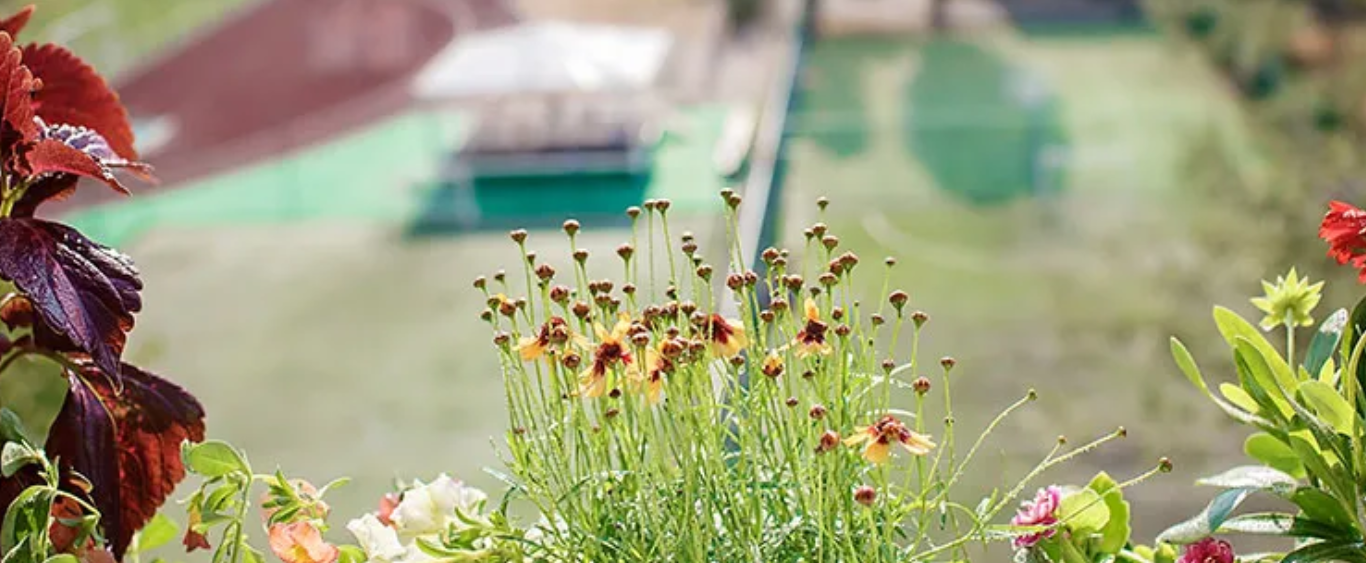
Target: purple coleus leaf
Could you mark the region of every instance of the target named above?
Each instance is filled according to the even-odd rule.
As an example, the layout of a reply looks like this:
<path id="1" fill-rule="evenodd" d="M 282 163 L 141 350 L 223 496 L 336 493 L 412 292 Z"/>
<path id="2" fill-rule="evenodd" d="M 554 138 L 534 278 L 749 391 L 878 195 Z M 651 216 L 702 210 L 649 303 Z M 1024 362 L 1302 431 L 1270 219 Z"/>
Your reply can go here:
<path id="1" fill-rule="evenodd" d="M 82 475 L 92 486 L 90 497 L 101 513 L 101 527 L 116 558 L 121 559 L 134 533 L 148 522 L 186 475 L 180 453 L 184 441 L 201 442 L 204 438 L 204 412 L 198 401 L 184 389 L 166 380 L 128 364 L 122 364 L 122 387 L 116 387 L 111 379 L 86 359 L 75 357 L 80 372 L 68 371 L 70 389 L 61 410 L 48 433 L 46 451 L 61 460 L 63 467 Z"/>
<path id="2" fill-rule="evenodd" d="M 35 340 L 44 347 L 63 352 L 83 352 L 89 354 L 96 366 L 117 380 L 120 375 L 120 357 L 126 341 L 126 332 L 133 327 L 133 314 L 141 309 L 140 292 L 142 285 L 131 259 L 119 252 L 89 240 L 74 229 L 61 224 L 32 218 L 0 219 L 0 268 L 0 278 L 10 281 L 31 301 Z"/>

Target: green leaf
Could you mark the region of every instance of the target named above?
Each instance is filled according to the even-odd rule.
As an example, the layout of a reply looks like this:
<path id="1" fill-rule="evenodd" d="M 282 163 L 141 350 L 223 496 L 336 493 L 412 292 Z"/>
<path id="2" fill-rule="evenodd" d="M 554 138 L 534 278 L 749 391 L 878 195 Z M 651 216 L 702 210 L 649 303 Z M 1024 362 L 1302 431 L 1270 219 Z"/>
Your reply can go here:
<path id="1" fill-rule="evenodd" d="M 1236 467 L 1219 474 L 1197 480 L 1196 484 L 1230 489 L 1237 488 L 1253 490 L 1263 490 L 1272 491 L 1278 488 L 1293 487 L 1299 484 L 1294 477 L 1270 467 L 1249 465 Z"/>
<path id="2" fill-rule="evenodd" d="M 1162 532 L 1157 538 L 1158 542 L 1178 544 L 1189 544 L 1211 535 L 1226 521 L 1231 513 L 1250 493 L 1252 489 L 1236 488 L 1223 491 L 1212 500 L 1209 505 L 1197 515 Z"/>
<path id="3" fill-rule="evenodd" d="M 1358 540 L 1329 540 L 1304 546 L 1289 553 L 1282 559 L 1280 563 L 1317 563 L 1328 562 L 1351 563 L 1366 563 L 1366 544 Z"/>
<path id="4" fill-rule="evenodd" d="M 7 509 L 2 524 L 0 524 L 0 552 L 9 553 L 22 539 L 45 530 L 53 499 L 51 490 L 43 486 L 31 486 L 24 490 L 15 498 Z"/>
<path id="5" fill-rule="evenodd" d="M 368 559 L 367 555 L 360 546 L 352 545 L 341 545 L 339 548 L 340 555 L 337 563 L 365 563 Z"/>
<path id="6" fill-rule="evenodd" d="M 1351 533 L 1355 528 L 1355 519 L 1335 497 L 1319 489 L 1310 487 L 1297 488 L 1289 499 L 1302 510 L 1304 517 Z"/>
<path id="7" fill-rule="evenodd" d="M 1172 355 L 1179 368 L 1191 382 L 1194 385 L 1207 396 L 1212 396 L 1193 358 L 1188 350 L 1179 339 L 1172 337 L 1170 340 L 1170 347 Z"/>
<path id="8" fill-rule="evenodd" d="M 1282 385 L 1267 362 L 1267 358 L 1247 339 L 1240 336 L 1235 338 L 1235 362 L 1242 387 L 1267 413 L 1279 413 L 1282 419 L 1289 419 L 1294 412 L 1286 393 L 1294 389 L 1295 381 L 1289 381 L 1287 386 Z"/>
<path id="9" fill-rule="evenodd" d="M 1349 435 L 1353 432 L 1353 426 L 1355 419 L 1355 412 L 1335 388 L 1321 381 L 1312 380 L 1303 382 L 1298 389 L 1298 393 L 1304 400 L 1304 404 L 1314 410 L 1322 420 L 1339 433 Z"/>
<path id="10" fill-rule="evenodd" d="M 1348 313 L 1346 309 L 1338 309 L 1327 318 L 1319 327 L 1309 346 L 1302 364 L 1308 373 L 1318 375 L 1324 366 L 1338 349 L 1348 322 Z"/>
<path id="11" fill-rule="evenodd" d="M 1292 534 L 1296 518 L 1292 515 L 1284 513 L 1256 513 L 1236 516 L 1227 520 L 1219 529 L 1218 533 L 1242 533 L 1264 535 L 1275 535 L 1284 536 Z"/>
<path id="12" fill-rule="evenodd" d="M 1075 532 L 1095 532 L 1103 529 L 1109 520 L 1110 515 L 1107 505 L 1097 492 L 1088 488 L 1069 494 L 1063 498 L 1059 508 L 1059 519 Z"/>
<path id="13" fill-rule="evenodd" d="M 1105 472 L 1101 472 L 1094 477 L 1088 485 L 1088 489 L 1093 490 L 1101 496 L 1109 512 L 1108 522 L 1099 531 L 1101 537 L 1096 549 L 1105 554 L 1117 554 L 1128 544 L 1131 533 L 1130 518 L 1130 507 L 1128 502 L 1124 500 L 1122 490 L 1114 480 Z"/>
<path id="14" fill-rule="evenodd" d="M 209 440 L 201 443 L 195 444 L 187 442 L 182 448 L 182 457 L 185 464 L 190 470 L 202 476 L 211 478 L 224 476 L 234 473 L 251 474 L 250 469 L 242 455 L 234 448 L 225 442 L 214 440 Z"/>
<path id="15" fill-rule="evenodd" d="M 1288 364 L 1278 351 L 1264 337 L 1259 329 L 1229 309 L 1217 307 L 1214 314 L 1217 326 L 1227 341 L 1236 348 L 1238 340 L 1244 340 L 1257 351 L 1282 389 L 1290 390 L 1298 380 Z"/>
<path id="16" fill-rule="evenodd" d="M 1259 432 L 1249 436 L 1244 445 L 1244 450 L 1247 455 L 1273 468 L 1298 479 L 1305 477 L 1305 469 L 1299 458 L 1290 446 L 1270 434 L 1263 432 Z"/>
<path id="17" fill-rule="evenodd" d="M 162 546 L 175 539 L 179 533 L 178 526 L 164 514 L 158 513 L 135 535 L 133 543 L 136 548 L 135 553 L 144 553 Z"/>
<path id="18" fill-rule="evenodd" d="M 1256 401 L 1240 387 L 1230 383 L 1225 382 L 1220 384 L 1219 389 L 1222 395 L 1232 404 L 1250 413 L 1257 413 L 1260 409 Z"/>
<path id="19" fill-rule="evenodd" d="M 243 541 L 240 546 L 243 557 L 243 563 L 266 563 L 263 554 Z"/>
<path id="20" fill-rule="evenodd" d="M 0 474 L 7 478 L 11 477 L 24 467 L 28 465 L 42 462 L 42 457 L 30 447 L 20 442 L 11 441 L 5 442 L 0 452 Z"/>
<path id="21" fill-rule="evenodd" d="M 5 407 L 0 409 L 0 436 L 4 441 L 15 442 L 26 442 L 28 434 L 20 416 L 11 409 Z"/>

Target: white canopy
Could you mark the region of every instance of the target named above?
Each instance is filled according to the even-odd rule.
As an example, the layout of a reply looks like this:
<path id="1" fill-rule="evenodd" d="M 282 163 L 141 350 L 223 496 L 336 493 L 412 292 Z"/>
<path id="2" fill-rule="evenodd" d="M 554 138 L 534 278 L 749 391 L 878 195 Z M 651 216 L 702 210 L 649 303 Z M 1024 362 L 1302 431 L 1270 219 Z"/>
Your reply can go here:
<path id="1" fill-rule="evenodd" d="M 430 100 L 465 97 L 532 93 L 639 90 L 652 85 L 661 69 L 673 40 L 668 32 L 656 29 L 545 21 L 536 21 L 474 34 L 457 40 L 435 57 L 415 78 L 412 88 L 416 98 Z"/>

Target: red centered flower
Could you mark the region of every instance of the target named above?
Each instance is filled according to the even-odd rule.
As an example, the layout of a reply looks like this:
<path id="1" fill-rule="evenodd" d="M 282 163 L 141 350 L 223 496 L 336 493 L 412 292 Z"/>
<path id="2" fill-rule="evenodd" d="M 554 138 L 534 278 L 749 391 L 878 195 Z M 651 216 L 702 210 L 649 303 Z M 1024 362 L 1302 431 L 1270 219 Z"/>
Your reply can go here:
<path id="1" fill-rule="evenodd" d="M 706 328 L 710 339 L 713 352 L 718 356 L 728 358 L 735 356 L 748 345 L 748 339 L 743 324 L 737 320 L 727 319 L 718 314 L 712 314 L 708 319 Z"/>
<path id="2" fill-rule="evenodd" d="M 1352 205 L 1338 201 L 1331 201 L 1330 210 L 1324 217 L 1318 235 L 1330 244 L 1328 254 L 1340 264 L 1349 264 L 1359 270 L 1359 281 L 1366 284 L 1366 212 Z"/>
<path id="3" fill-rule="evenodd" d="M 534 337 L 521 337 L 515 349 L 523 361 L 531 361 L 539 358 L 553 345 L 563 345 L 569 341 L 580 347 L 586 347 L 586 341 L 582 335 L 575 334 L 563 318 L 555 316 L 542 325 Z"/>
<path id="4" fill-rule="evenodd" d="M 668 341 L 664 341 L 658 346 L 647 349 L 645 365 L 646 369 L 641 384 L 649 402 L 653 405 L 661 400 L 666 375 L 673 373 L 675 369 L 675 363 L 661 350 L 667 345 Z"/>
<path id="5" fill-rule="evenodd" d="M 1050 526 L 1047 530 L 1017 536 L 1012 541 L 1015 548 L 1027 548 L 1032 547 L 1042 540 L 1053 537 L 1057 531 L 1053 526 L 1058 523 L 1057 512 L 1061 502 L 1062 490 L 1054 485 L 1038 490 L 1034 501 L 1025 501 L 1019 511 L 1011 520 L 1011 524 L 1017 526 Z"/>
<path id="6" fill-rule="evenodd" d="M 909 429 L 891 414 L 884 416 L 876 423 L 846 439 L 845 445 L 866 444 L 862 455 L 866 460 L 878 464 L 885 463 L 889 459 L 891 446 L 894 442 L 913 455 L 922 456 L 930 452 L 936 445 L 929 436 L 920 434 Z"/>
<path id="7" fill-rule="evenodd" d="M 607 389 L 607 374 L 616 366 L 625 367 L 629 378 L 633 378 L 638 374 L 632 355 L 629 351 L 626 337 L 630 327 L 629 317 L 622 314 L 610 333 L 601 324 L 595 323 L 594 329 L 599 341 L 598 345 L 594 352 L 592 364 L 581 373 L 579 380 L 579 394 L 591 398 L 603 396 Z"/>
<path id="8" fill-rule="evenodd" d="M 796 353 L 799 358 L 803 358 L 813 355 L 828 355 L 833 350 L 825 338 L 828 327 L 820 318 L 818 307 L 812 299 L 807 298 L 804 303 L 804 313 L 806 321 L 803 327 L 798 333 L 793 343 L 797 349 Z"/>
<path id="9" fill-rule="evenodd" d="M 1235 555 L 1230 544 L 1224 541 L 1209 537 L 1188 546 L 1184 554 L 1176 563 L 1235 563 Z"/>

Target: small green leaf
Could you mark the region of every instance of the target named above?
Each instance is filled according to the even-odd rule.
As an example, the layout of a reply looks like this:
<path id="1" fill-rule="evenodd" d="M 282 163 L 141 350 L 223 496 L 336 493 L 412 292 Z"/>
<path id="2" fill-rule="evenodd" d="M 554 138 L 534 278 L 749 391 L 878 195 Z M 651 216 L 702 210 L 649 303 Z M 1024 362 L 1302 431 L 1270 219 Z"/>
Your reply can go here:
<path id="1" fill-rule="evenodd" d="M 1096 548 L 1100 553 L 1113 555 L 1118 553 L 1128 544 L 1131 533 L 1130 518 L 1130 507 L 1128 502 L 1124 500 L 1122 490 L 1114 480 L 1105 472 L 1101 472 L 1094 477 L 1088 485 L 1088 489 L 1092 490 L 1101 495 L 1109 512 L 1109 518 L 1103 528 L 1099 530 L 1101 538 Z"/>
<path id="2" fill-rule="evenodd" d="M 340 555 L 337 563 L 365 563 L 368 558 L 363 549 L 355 545 L 343 545 L 339 547 Z"/>
<path id="3" fill-rule="evenodd" d="M 0 525 L 0 552 L 9 553 L 22 539 L 45 530 L 47 526 L 47 519 L 50 514 L 53 496 L 51 490 L 43 486 L 32 486 L 25 489 L 14 499 L 6 510 L 3 521 Z"/>
<path id="4" fill-rule="evenodd" d="M 1242 533 L 1264 535 L 1277 535 L 1282 536 L 1291 535 L 1296 518 L 1292 515 L 1283 513 L 1257 513 L 1236 516 L 1227 520 L 1219 529 L 1218 533 Z"/>
<path id="5" fill-rule="evenodd" d="M 158 513 L 136 534 L 133 544 L 136 548 L 135 553 L 144 553 L 164 545 L 175 539 L 179 531 L 177 525 L 165 515 Z"/>
<path id="6" fill-rule="evenodd" d="M 1267 358 L 1247 339 L 1240 336 L 1235 338 L 1235 362 L 1243 388 L 1265 410 L 1279 413 L 1283 419 L 1289 419 L 1294 412 L 1285 394 L 1293 389 L 1297 382 L 1292 380 L 1285 382 L 1279 381 L 1269 364 Z"/>
<path id="7" fill-rule="evenodd" d="M 194 472 L 205 477 L 220 477 L 235 473 L 251 474 L 250 469 L 242 455 L 234 448 L 225 442 L 214 440 L 210 440 L 197 444 L 187 443 L 183 446 L 182 455 L 185 465 Z"/>
<path id="8" fill-rule="evenodd" d="M 1288 364 L 1275 347 L 1270 344 L 1256 327 L 1229 309 L 1217 307 L 1215 313 L 1216 324 L 1227 341 L 1236 348 L 1238 340 L 1243 340 L 1255 349 L 1266 364 L 1274 379 L 1282 389 L 1290 390 L 1298 380 Z"/>
<path id="9" fill-rule="evenodd" d="M 1170 347 L 1173 358 L 1182 372 L 1198 389 L 1208 396 L 1212 396 L 1192 356 L 1188 350 L 1179 339 L 1172 337 L 1170 340 Z"/>
<path id="10" fill-rule="evenodd" d="M 1256 414 L 1260 410 L 1255 400 L 1240 387 L 1229 383 L 1225 382 L 1220 384 L 1219 388 L 1222 395 L 1232 404 L 1250 413 Z"/>
<path id="11" fill-rule="evenodd" d="M 1255 490 L 1274 490 L 1279 487 L 1293 487 L 1298 484 L 1296 479 L 1285 473 L 1269 467 L 1248 465 L 1236 467 L 1219 474 L 1197 480 L 1196 484 L 1230 489 L 1237 488 Z"/>
<path id="12" fill-rule="evenodd" d="M 1319 374 L 1324 366 L 1338 349 L 1348 322 L 1348 313 L 1346 309 L 1338 309 L 1327 318 L 1319 327 L 1309 346 L 1303 365 L 1310 374 Z"/>
<path id="13" fill-rule="evenodd" d="M 0 452 L 0 474 L 7 478 L 14 476 L 19 470 L 28 465 L 42 462 L 41 456 L 30 447 L 19 442 L 11 441 L 5 442 Z"/>
<path id="14" fill-rule="evenodd" d="M 1298 488 L 1291 496 L 1290 500 L 1301 509 L 1305 518 L 1329 525 L 1349 532 L 1355 529 L 1355 520 L 1335 497 L 1321 490 L 1310 487 Z"/>
<path id="15" fill-rule="evenodd" d="M 6 407 L 0 408 L 0 439 L 11 442 L 23 442 L 27 441 L 27 430 L 24 425 L 20 416 L 12 410 Z"/>
<path id="16" fill-rule="evenodd" d="M 1259 432 L 1249 436 L 1244 445 L 1244 450 L 1247 455 L 1271 467 L 1297 479 L 1305 478 L 1305 469 L 1299 458 L 1289 446 L 1280 440 L 1265 432 Z"/>
<path id="17" fill-rule="evenodd" d="M 1282 559 L 1280 563 L 1318 563 L 1327 562 L 1352 563 L 1366 563 L 1366 544 L 1359 540 L 1329 540 L 1310 544 L 1290 552 Z"/>
<path id="18" fill-rule="evenodd" d="M 1095 532 L 1103 529 L 1109 520 L 1110 515 L 1107 505 L 1097 492 L 1088 488 L 1069 494 L 1063 498 L 1059 508 L 1059 519 L 1075 532 Z"/>
<path id="19" fill-rule="evenodd" d="M 1355 412 L 1342 396 L 1332 387 L 1326 383 L 1316 380 L 1302 382 L 1298 390 L 1304 404 L 1315 411 L 1320 418 L 1337 432 L 1350 435 L 1353 431 L 1353 426 L 1355 419 Z"/>

